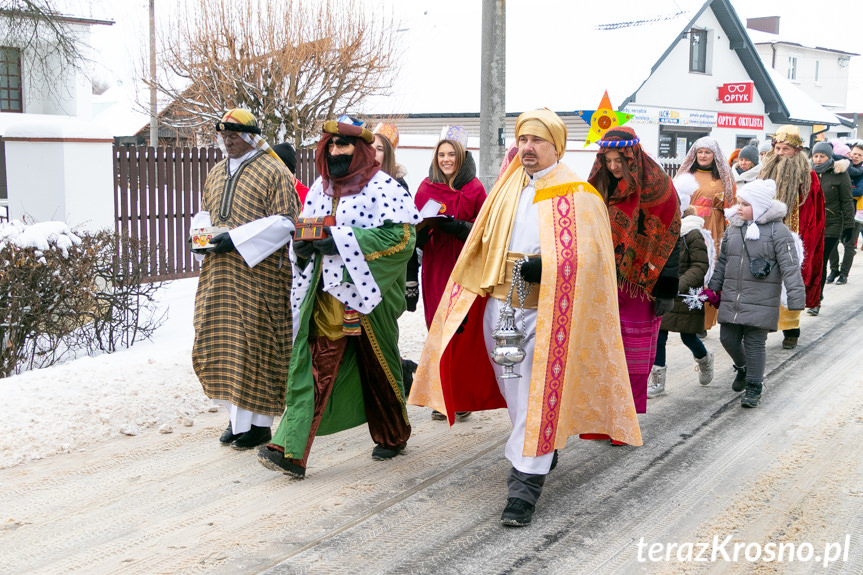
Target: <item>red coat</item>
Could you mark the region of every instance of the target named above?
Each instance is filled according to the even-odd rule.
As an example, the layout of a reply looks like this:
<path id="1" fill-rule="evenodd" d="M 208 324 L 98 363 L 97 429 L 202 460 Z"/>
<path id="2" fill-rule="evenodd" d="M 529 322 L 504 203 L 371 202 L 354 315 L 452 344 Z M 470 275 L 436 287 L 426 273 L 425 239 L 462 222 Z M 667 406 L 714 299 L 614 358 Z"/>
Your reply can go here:
<path id="1" fill-rule="evenodd" d="M 806 289 L 806 307 L 811 308 L 820 305 L 822 268 L 824 245 L 824 234 L 826 219 L 825 202 L 819 179 L 814 171 L 812 170 L 810 192 L 805 201 L 799 208 L 799 225 L 798 232 L 804 247 L 804 258 L 801 271 Z"/>
<path id="2" fill-rule="evenodd" d="M 454 236 L 432 229 L 430 239 L 423 247 L 421 280 L 424 310 L 427 327 L 430 326 L 452 270 L 465 243 Z M 466 183 L 459 191 L 453 190 L 444 184 L 431 183 L 427 177 L 420 185 L 415 196 L 415 203 L 418 209 L 422 208 L 428 200 L 432 199 L 442 204 L 444 214 L 450 215 L 457 219 L 473 222 L 486 198 L 486 192 L 478 178 L 474 178 Z"/>
<path id="3" fill-rule="evenodd" d="M 309 190 L 309 188 L 302 183 L 299 179 L 295 178 L 295 188 L 300 200 L 301 210 L 304 205 L 306 196 Z"/>

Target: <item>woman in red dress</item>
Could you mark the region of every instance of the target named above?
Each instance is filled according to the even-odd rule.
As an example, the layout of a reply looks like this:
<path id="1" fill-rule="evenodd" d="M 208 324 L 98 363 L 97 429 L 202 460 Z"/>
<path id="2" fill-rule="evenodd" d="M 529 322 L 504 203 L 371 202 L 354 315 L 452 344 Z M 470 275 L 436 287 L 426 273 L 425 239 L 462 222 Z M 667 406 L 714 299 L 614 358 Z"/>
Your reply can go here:
<path id="1" fill-rule="evenodd" d="M 421 210 L 430 199 L 442 204 L 438 212 L 445 217 L 430 219 L 430 223 L 418 233 L 418 246 L 422 251 L 421 289 L 426 322 L 429 328 L 442 296 L 448 279 L 476 217 L 486 197 L 486 192 L 476 175 L 476 167 L 472 156 L 458 140 L 444 139 L 438 143 L 430 169 L 429 177 L 424 179 L 417 191 L 414 204 Z"/>

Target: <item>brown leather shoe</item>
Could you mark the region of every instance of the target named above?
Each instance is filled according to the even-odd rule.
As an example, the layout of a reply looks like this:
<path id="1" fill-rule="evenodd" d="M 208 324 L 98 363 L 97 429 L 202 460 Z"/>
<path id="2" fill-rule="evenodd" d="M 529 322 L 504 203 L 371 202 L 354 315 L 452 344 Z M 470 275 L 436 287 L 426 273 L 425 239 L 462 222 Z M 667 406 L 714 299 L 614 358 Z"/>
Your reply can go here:
<path id="1" fill-rule="evenodd" d="M 796 348 L 798 343 L 798 337 L 785 337 L 783 340 L 782 348 L 788 350 Z"/>

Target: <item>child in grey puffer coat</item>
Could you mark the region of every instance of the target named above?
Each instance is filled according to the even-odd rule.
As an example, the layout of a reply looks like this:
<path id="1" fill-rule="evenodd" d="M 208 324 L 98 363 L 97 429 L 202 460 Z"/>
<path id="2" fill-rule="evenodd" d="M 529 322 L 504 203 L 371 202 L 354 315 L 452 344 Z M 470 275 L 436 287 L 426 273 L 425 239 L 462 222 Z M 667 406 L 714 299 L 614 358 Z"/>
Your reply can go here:
<path id="1" fill-rule="evenodd" d="M 787 309 L 802 311 L 805 307 L 805 286 L 801 275 L 802 245 L 797 237 L 781 222 L 787 212 L 787 205 L 774 199 L 776 188 L 774 180 L 756 180 L 737 191 L 738 205 L 726 211 L 729 223 L 723 238 L 715 271 L 709 283 L 710 291 L 722 294 L 718 315 L 721 343 L 733 361 L 737 375 L 732 386 L 734 391 L 745 391 L 740 404 L 744 407 L 756 407 L 760 401 L 766 357 L 766 340 L 768 332 L 777 330 L 783 283 L 787 294 Z"/>

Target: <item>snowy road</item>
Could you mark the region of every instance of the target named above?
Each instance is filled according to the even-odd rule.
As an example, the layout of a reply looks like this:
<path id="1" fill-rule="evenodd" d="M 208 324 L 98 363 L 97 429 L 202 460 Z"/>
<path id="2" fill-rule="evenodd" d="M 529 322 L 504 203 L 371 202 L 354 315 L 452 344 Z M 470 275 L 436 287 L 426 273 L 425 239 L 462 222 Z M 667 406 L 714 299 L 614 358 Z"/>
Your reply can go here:
<path id="1" fill-rule="evenodd" d="M 297 482 L 262 468 L 252 454 L 221 447 L 216 440 L 225 424 L 224 412 L 199 416 L 193 427 L 181 427 L 168 436 L 153 432 L 108 439 L 90 448 L 0 469 L 0 573 L 216 573 L 221 574 L 272 573 L 585 573 L 862 573 L 863 565 L 863 357 L 863 263 L 845 286 L 828 286 L 822 314 L 815 319 L 804 315 L 800 348 L 782 352 L 780 333 L 769 336 L 767 388 L 761 407 L 745 411 L 730 388 L 732 369 L 714 329 L 705 343 L 717 356 L 716 380 L 708 387 L 699 387 L 692 359 L 674 335 L 669 339 L 669 393 L 648 403 L 648 413 L 639 417 L 646 445 L 637 449 L 572 439 L 547 482 L 531 527 L 506 530 L 499 525 L 508 466 L 502 454 L 510 423 L 503 411 L 480 413 L 452 427 L 430 420 L 426 409 L 410 408 L 414 432 L 405 455 L 384 463 L 370 459 L 372 445 L 365 427 L 316 440 L 307 479 Z M 421 338 L 421 313 L 404 317 L 406 349 L 416 359 Z M 765 561 L 782 549 L 784 561 Z"/>

